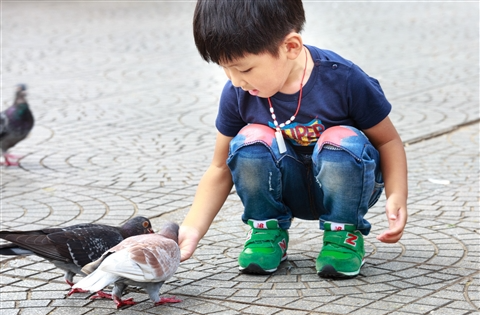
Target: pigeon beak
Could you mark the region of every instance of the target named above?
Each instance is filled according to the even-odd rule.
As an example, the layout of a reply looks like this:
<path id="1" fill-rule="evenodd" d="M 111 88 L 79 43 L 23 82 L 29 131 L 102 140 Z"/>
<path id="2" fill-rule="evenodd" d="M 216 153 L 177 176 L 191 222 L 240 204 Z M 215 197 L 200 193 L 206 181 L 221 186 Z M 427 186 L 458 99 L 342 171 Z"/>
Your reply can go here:
<path id="1" fill-rule="evenodd" d="M 150 233 L 154 233 L 153 229 L 149 228 L 148 231 Z"/>

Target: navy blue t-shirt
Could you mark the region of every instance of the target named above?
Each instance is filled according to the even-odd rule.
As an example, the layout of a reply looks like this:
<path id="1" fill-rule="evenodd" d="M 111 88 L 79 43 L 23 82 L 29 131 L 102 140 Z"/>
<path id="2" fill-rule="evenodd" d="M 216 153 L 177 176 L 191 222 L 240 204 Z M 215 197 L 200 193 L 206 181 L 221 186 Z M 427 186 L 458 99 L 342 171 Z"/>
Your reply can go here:
<path id="1" fill-rule="evenodd" d="M 282 128 L 283 137 L 291 142 L 298 153 L 311 153 L 315 144 L 323 131 L 333 126 L 342 125 L 352 126 L 361 130 L 373 127 L 387 117 L 391 109 L 391 105 L 386 98 L 377 80 L 369 76 L 356 65 L 333 52 L 306 45 L 309 50 L 314 62 L 314 67 L 310 76 L 303 88 L 303 93 L 300 110 L 294 121 Z M 233 137 L 246 125 L 252 123 L 267 125 L 274 128 L 267 99 L 251 95 L 247 92 L 235 87 L 228 81 L 223 90 L 220 101 L 216 124 L 218 131 L 225 136 Z M 299 92 L 292 94 L 286 94 L 278 92 L 271 99 L 278 123 L 282 123 L 289 119 L 296 111 L 298 103 Z"/>

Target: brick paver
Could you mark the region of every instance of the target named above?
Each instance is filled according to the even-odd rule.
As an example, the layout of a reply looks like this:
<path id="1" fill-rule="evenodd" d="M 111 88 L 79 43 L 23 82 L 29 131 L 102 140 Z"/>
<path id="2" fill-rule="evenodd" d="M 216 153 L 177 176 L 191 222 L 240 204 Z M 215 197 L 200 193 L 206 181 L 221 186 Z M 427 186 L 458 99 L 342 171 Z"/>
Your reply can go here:
<path id="1" fill-rule="evenodd" d="M 341 281 L 322 280 L 316 276 L 314 262 L 322 244 L 317 222 L 295 220 L 290 233 L 289 260 L 272 276 L 251 276 L 239 274 L 236 259 L 243 243 L 247 227 L 240 222 L 242 204 L 233 192 L 192 258 L 182 264 L 175 276 L 161 288 L 161 294 L 179 296 L 183 301 L 175 305 L 154 307 L 145 292 L 130 288 L 126 295 L 142 303 L 117 312 L 112 301 L 90 301 L 88 293 L 66 297 L 69 288 L 63 281 L 63 273 L 47 261 L 36 257 L 15 258 L 0 256 L 0 311 L 1 315 L 52 314 L 265 314 L 285 315 L 332 314 L 480 314 L 479 159 L 479 115 L 478 32 L 479 6 L 476 1 L 440 2 L 436 1 L 330 2 L 304 1 L 308 21 L 303 35 L 306 43 L 333 50 L 357 63 L 369 74 L 379 79 L 393 107 L 391 117 L 406 145 L 409 168 L 409 223 L 400 242 L 391 245 L 379 242 L 373 237 L 386 228 L 383 199 L 367 214 L 374 227 L 366 240 L 367 262 L 358 278 Z M 87 1 L 2 1 L 1 103 L 4 108 L 12 102 L 14 85 L 21 82 L 29 86 L 29 100 L 37 122 L 30 136 L 11 151 L 24 156 L 19 167 L 1 167 L 1 229 L 29 229 L 86 222 L 118 224 L 137 214 L 149 217 L 156 228 L 167 219 L 181 222 L 192 202 L 196 186 L 210 160 L 215 136 L 214 120 L 220 91 L 226 79 L 220 67 L 204 63 L 196 52 L 191 31 L 192 1 L 109 2 Z"/>

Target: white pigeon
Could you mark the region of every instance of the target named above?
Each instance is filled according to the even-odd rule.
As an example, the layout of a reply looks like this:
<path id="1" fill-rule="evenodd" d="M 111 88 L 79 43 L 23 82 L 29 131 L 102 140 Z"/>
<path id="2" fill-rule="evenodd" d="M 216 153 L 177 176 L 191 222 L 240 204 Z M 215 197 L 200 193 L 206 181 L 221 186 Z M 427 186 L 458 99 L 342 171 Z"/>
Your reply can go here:
<path id="1" fill-rule="evenodd" d="M 87 276 L 72 287 L 98 293 L 90 298 L 112 298 L 118 309 L 126 305 L 136 305 L 132 298 L 123 300 L 121 299 L 124 289 L 129 285 L 143 288 L 148 293 L 151 300 L 157 305 L 168 303 L 176 303 L 181 301 L 175 298 L 160 298 L 159 291 L 165 281 L 172 277 L 180 263 L 180 250 L 178 244 L 178 224 L 169 222 L 165 225 L 159 233 L 153 234 L 133 236 L 126 239 L 106 252 L 97 260 L 85 266 L 82 270 Z M 112 295 L 101 292 L 101 290 L 113 283 Z"/>

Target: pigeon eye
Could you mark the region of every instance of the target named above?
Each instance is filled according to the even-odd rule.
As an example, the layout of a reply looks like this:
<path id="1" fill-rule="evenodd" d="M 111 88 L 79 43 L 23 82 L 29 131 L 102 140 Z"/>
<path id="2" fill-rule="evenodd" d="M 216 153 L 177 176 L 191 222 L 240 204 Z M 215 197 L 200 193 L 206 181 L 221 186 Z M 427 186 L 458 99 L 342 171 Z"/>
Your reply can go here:
<path id="1" fill-rule="evenodd" d="M 148 221 L 144 221 L 143 223 L 143 227 L 145 228 L 149 227 L 149 222 Z"/>

